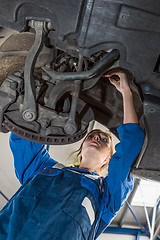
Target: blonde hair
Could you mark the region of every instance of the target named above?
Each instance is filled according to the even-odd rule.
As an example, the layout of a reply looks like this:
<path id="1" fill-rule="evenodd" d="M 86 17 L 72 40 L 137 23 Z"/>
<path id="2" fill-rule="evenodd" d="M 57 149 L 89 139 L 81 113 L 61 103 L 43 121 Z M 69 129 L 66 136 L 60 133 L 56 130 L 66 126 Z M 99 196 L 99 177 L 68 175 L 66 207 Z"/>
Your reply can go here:
<path id="1" fill-rule="evenodd" d="M 113 139 L 110 132 L 108 131 L 103 131 L 99 129 L 95 129 L 91 131 L 86 135 L 86 136 L 81 144 L 79 149 L 74 151 L 70 154 L 66 160 L 66 166 L 70 167 L 71 166 L 75 167 L 79 167 L 81 162 L 82 158 L 80 154 L 81 154 L 82 147 L 84 142 L 88 136 L 89 135 L 94 132 L 98 132 L 96 131 L 106 134 L 108 137 L 108 144 L 110 151 L 110 152 L 109 156 L 111 157 L 114 153 L 115 152 Z M 101 174 L 103 174 L 103 173 L 108 171 L 108 167 L 109 163 L 106 164 L 101 167 Z M 74 159 L 69 160 L 73 154 L 75 154 L 76 152 L 76 155 Z"/>

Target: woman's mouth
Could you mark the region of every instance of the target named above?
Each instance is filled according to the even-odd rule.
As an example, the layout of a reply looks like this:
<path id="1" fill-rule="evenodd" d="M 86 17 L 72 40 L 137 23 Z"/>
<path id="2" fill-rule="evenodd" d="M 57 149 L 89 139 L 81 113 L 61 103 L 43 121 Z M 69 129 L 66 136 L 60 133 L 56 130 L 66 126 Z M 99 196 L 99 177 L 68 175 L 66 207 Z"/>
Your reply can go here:
<path id="1" fill-rule="evenodd" d="M 89 143 L 92 143 L 98 146 L 100 146 L 100 143 L 97 141 L 93 140 Z"/>

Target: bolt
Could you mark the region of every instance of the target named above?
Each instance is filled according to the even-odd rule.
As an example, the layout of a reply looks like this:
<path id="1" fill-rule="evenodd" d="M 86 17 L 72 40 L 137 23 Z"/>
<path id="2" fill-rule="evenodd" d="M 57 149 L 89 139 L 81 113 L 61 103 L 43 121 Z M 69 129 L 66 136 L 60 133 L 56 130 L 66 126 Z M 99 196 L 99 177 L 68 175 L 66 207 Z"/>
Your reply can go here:
<path id="1" fill-rule="evenodd" d="M 53 29 L 52 28 L 51 22 L 48 22 L 47 25 L 47 29 L 49 30 Z"/>
<path id="2" fill-rule="evenodd" d="M 33 114 L 30 112 L 25 112 L 24 115 L 25 118 L 28 119 L 32 119 L 33 118 Z"/>
<path id="3" fill-rule="evenodd" d="M 35 21 L 34 20 L 30 20 L 28 24 L 31 28 L 35 28 Z"/>
<path id="4" fill-rule="evenodd" d="M 26 110 L 25 110 L 22 115 L 24 120 L 29 122 L 35 120 L 35 118 L 36 116 L 34 111 L 30 109 Z"/>
<path id="5" fill-rule="evenodd" d="M 11 89 L 16 90 L 18 87 L 18 83 L 14 81 L 13 83 L 12 81 L 10 85 Z"/>
<path id="6" fill-rule="evenodd" d="M 40 121 L 40 122 L 42 129 L 46 129 L 49 125 L 50 121 L 47 117 L 43 117 Z"/>
<path id="7" fill-rule="evenodd" d="M 75 123 L 73 122 L 70 122 L 66 123 L 66 124 L 64 128 L 65 133 L 70 135 L 74 134 L 77 130 L 77 127 Z"/>

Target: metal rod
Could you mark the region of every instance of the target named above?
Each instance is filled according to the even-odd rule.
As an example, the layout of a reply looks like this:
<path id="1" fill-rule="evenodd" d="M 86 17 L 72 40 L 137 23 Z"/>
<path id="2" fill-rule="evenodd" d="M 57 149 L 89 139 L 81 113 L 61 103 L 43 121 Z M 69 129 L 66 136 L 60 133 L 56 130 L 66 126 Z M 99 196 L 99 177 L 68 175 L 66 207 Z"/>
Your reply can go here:
<path id="1" fill-rule="evenodd" d="M 149 231 L 151 234 L 151 226 L 148 214 L 146 205 L 144 205 L 144 209 L 147 222 Z"/>
<path id="2" fill-rule="evenodd" d="M 136 238 L 136 240 L 139 240 L 141 235 L 141 232 L 138 232 Z"/>
<path id="3" fill-rule="evenodd" d="M 137 235 L 139 232 L 141 235 L 142 236 L 148 236 L 148 233 L 144 232 L 141 232 L 140 229 L 123 228 L 115 227 L 107 227 L 104 232 L 105 233 L 121 234 L 133 235 Z"/>
<path id="4" fill-rule="evenodd" d="M 156 211 L 158 211 L 158 210 L 160 203 L 160 196 L 157 202 L 157 207 Z M 152 214 L 150 216 L 149 221 L 152 222 L 153 212 L 152 210 Z M 146 225 L 146 229 L 148 229 L 148 225 Z M 159 217 L 160 218 L 160 215 L 156 220 L 157 222 Z"/>
<path id="5" fill-rule="evenodd" d="M 160 195 L 159 198 L 157 200 L 155 205 L 153 209 L 153 213 L 152 216 L 153 214 L 152 219 L 152 230 L 151 228 L 152 232 L 151 230 L 150 240 L 154 240 L 152 239 L 157 237 L 155 236 L 157 236 L 160 229 L 160 225 L 156 230 L 155 229 L 156 221 L 156 214 L 158 210 L 160 202 Z M 155 231 L 155 235 L 154 233 L 154 229 Z"/>
<path id="6" fill-rule="evenodd" d="M 44 32 L 44 27 L 45 23 L 44 22 L 32 21 L 29 23 L 32 24 L 31 27 L 35 28 L 36 34 L 34 43 L 29 51 L 29 52 L 26 59 L 24 70 L 24 87 L 25 89 L 24 94 L 23 113 L 23 119 L 30 122 L 36 119 L 37 113 L 36 107 L 35 92 L 35 84 L 33 76 L 33 72 L 37 58 L 43 46 Z"/>
<path id="7" fill-rule="evenodd" d="M 65 132 L 70 135 L 73 135 L 77 130 L 76 117 L 76 112 L 79 96 L 80 88 L 81 84 L 81 80 L 75 80 L 74 83 L 74 89 L 72 97 L 71 109 L 70 111 L 69 118 L 64 128 Z M 80 54 L 79 56 L 78 67 L 77 71 L 79 72 L 82 71 L 83 61 L 83 56 Z"/>
<path id="8" fill-rule="evenodd" d="M 9 201 L 9 200 L 0 190 L 0 194 L 5 198 L 5 200 Z"/>
<path id="9" fill-rule="evenodd" d="M 126 201 L 126 203 L 133 216 L 137 222 L 142 232 L 146 231 L 146 230 L 140 223 L 138 219 L 132 209 L 129 203 Z"/>
<path id="10" fill-rule="evenodd" d="M 153 239 L 153 240 L 157 240 L 156 239 L 160 231 L 160 223 L 154 234 Z"/>
<path id="11" fill-rule="evenodd" d="M 138 179 L 136 179 L 134 183 L 134 188 L 130 195 L 128 199 L 128 202 L 130 205 L 135 194 L 140 183 L 140 180 Z M 119 227 L 122 227 L 124 220 L 128 210 L 127 204 L 125 204 L 123 210 L 123 211 L 121 215 L 121 217 L 118 224 Z"/>
<path id="12" fill-rule="evenodd" d="M 103 233 L 105 234 L 109 233 L 113 234 L 117 234 L 136 235 L 139 233 L 142 235 L 140 236 L 147 236 L 147 237 L 149 236 L 148 232 L 141 232 L 140 229 L 125 228 L 113 227 L 107 227 Z M 159 238 L 156 238 L 156 235 L 155 238 L 152 240 L 159 240 Z"/>
<path id="13" fill-rule="evenodd" d="M 156 212 L 157 204 L 156 204 L 153 209 L 153 215 L 152 220 L 152 224 L 150 236 L 150 240 L 153 240 L 153 238 L 155 226 Z"/>
<path id="14" fill-rule="evenodd" d="M 56 78 L 56 81 L 62 81 L 73 80 L 71 81 L 78 80 L 88 80 L 93 78 L 102 76 L 106 71 L 107 67 L 109 67 L 114 61 L 119 59 L 119 51 L 115 49 L 113 49 L 110 53 L 106 53 L 103 58 L 103 59 L 99 61 L 97 65 L 92 68 L 91 70 L 80 72 L 56 72 L 55 70 L 44 67 L 42 68 L 53 80 L 53 82 Z"/>
<path id="15" fill-rule="evenodd" d="M 74 83 L 75 89 L 73 93 L 72 100 L 72 104 L 70 114 L 70 118 L 75 121 L 75 115 L 77 107 L 78 100 L 79 96 L 81 81 L 82 80 L 75 80 Z M 83 56 L 81 55 L 79 55 L 78 67 L 77 71 L 78 69 L 78 72 L 82 71 L 83 60 Z"/>
<path id="16" fill-rule="evenodd" d="M 148 213 L 147 210 L 147 209 L 144 199 L 143 192 L 140 184 L 140 191 L 141 189 L 140 193 L 141 191 L 141 196 L 143 201 L 144 209 L 147 222 L 149 230 L 150 234 L 151 232 L 151 226 Z"/>

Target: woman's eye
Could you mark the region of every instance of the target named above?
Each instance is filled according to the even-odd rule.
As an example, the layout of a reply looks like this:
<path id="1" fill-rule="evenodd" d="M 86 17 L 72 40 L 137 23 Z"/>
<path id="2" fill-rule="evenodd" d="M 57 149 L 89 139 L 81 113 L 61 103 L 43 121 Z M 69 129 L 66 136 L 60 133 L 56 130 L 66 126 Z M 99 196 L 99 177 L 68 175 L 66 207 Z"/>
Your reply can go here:
<path id="1" fill-rule="evenodd" d="M 108 142 L 108 139 L 106 138 L 102 138 L 103 143 L 104 142 Z"/>
<path id="2" fill-rule="evenodd" d="M 89 135 L 88 138 L 91 139 L 93 138 L 93 135 Z"/>

